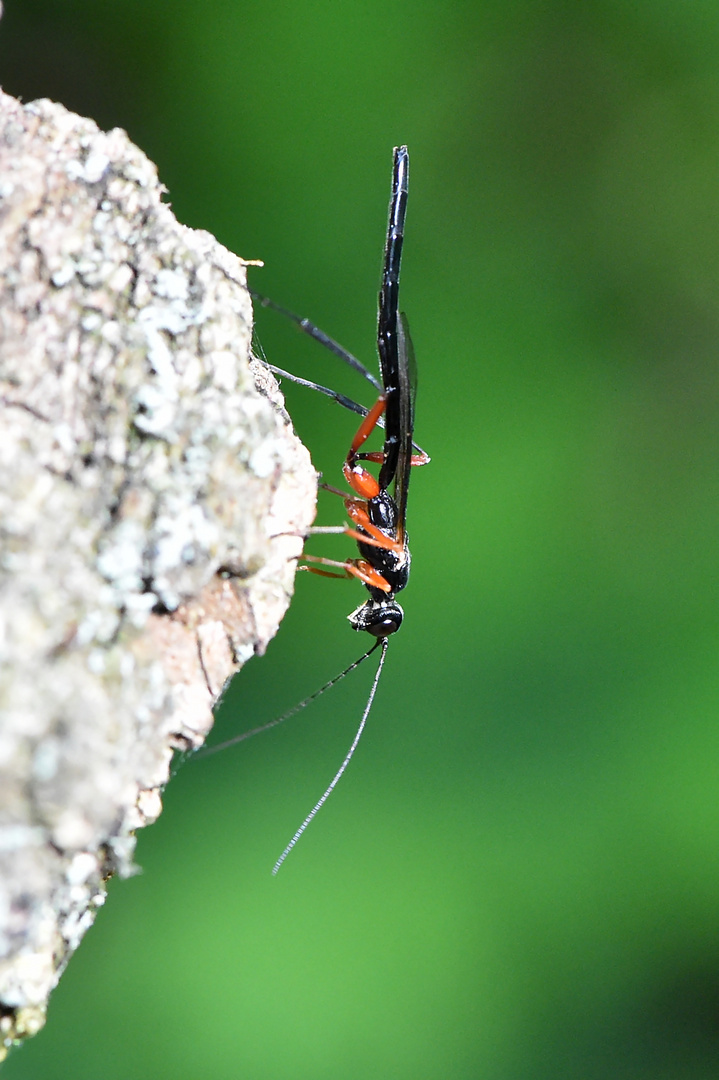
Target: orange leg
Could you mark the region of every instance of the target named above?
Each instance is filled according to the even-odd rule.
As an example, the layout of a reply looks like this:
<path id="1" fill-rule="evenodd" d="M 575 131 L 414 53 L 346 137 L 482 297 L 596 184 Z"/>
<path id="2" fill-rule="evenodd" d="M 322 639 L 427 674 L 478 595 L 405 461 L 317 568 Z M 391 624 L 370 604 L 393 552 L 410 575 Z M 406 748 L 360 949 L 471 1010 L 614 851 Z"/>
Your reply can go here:
<path id="1" fill-rule="evenodd" d="M 348 514 L 354 523 L 360 526 L 376 542 L 371 546 L 376 546 L 401 554 L 404 549 L 403 543 L 393 539 L 370 522 L 365 504 L 357 500 L 346 500 L 345 505 Z"/>
<path id="2" fill-rule="evenodd" d="M 397 555 L 401 553 L 402 545 L 397 541 L 393 541 L 378 529 L 381 539 L 375 539 L 346 525 L 342 526 L 322 526 L 310 528 L 307 535 L 346 535 L 361 543 L 387 550 L 396 550 Z M 296 533 L 291 535 L 304 536 L 305 534 Z M 295 559 L 303 556 L 294 556 Z"/>
<path id="3" fill-rule="evenodd" d="M 385 459 L 385 454 L 381 451 L 362 453 L 356 455 L 358 459 L 382 465 Z M 425 453 L 411 455 L 410 463 L 413 466 L 422 466 L 429 463 L 432 459 Z"/>
<path id="4" fill-rule="evenodd" d="M 354 458 L 358 451 L 377 425 L 379 418 L 383 415 L 386 405 L 386 398 L 382 393 L 372 408 L 364 418 L 354 437 L 350 450 L 347 456 L 348 461 Z"/>
<path id="5" fill-rule="evenodd" d="M 347 482 L 356 493 L 365 499 L 372 498 L 379 494 L 379 486 L 375 477 L 358 463 L 358 451 L 375 428 L 386 407 L 386 398 L 381 394 L 376 403 L 364 418 L 355 435 L 343 466 L 343 473 Z"/>
<path id="6" fill-rule="evenodd" d="M 393 551 L 397 554 L 401 554 L 404 549 L 403 543 L 392 539 L 369 521 L 365 500 L 356 499 L 336 489 L 326 486 L 326 490 L 343 497 L 348 516 L 367 533 L 367 536 L 349 527 L 320 527 L 309 532 L 325 533 L 343 533 L 360 542 L 384 549 Z"/>
<path id="7" fill-rule="evenodd" d="M 365 560 L 359 559 L 342 562 L 312 555 L 303 555 L 304 559 L 326 566 L 333 566 L 341 569 L 344 573 L 337 574 L 309 566 L 300 568 L 323 576 L 340 578 L 347 577 L 356 577 L 364 583 L 388 593 L 391 592 L 391 587 L 381 574 L 376 570 Z"/>
<path id="8" fill-rule="evenodd" d="M 386 408 L 386 397 L 382 394 L 362 421 L 355 435 L 343 466 L 343 473 L 349 486 L 359 499 L 344 493 L 328 485 L 322 485 L 325 489 L 343 498 L 348 515 L 361 531 L 346 526 L 342 531 L 360 543 L 401 555 L 404 550 L 404 542 L 390 537 L 370 521 L 366 502 L 380 494 L 378 479 L 358 462 L 365 461 L 381 465 L 386 459 L 383 451 L 360 453 L 360 449 L 377 425 Z M 357 577 L 366 584 L 390 593 L 391 589 L 382 575 L 363 559 L 340 562 L 315 556 L 303 556 L 308 560 L 324 565 L 335 566 L 342 570 L 341 575 L 311 567 L 300 567 L 327 577 Z M 411 465 L 423 465 L 429 462 L 429 457 L 422 452 L 411 457 Z"/>
<path id="9" fill-rule="evenodd" d="M 380 491 L 379 485 L 377 479 L 367 470 L 357 463 L 351 464 L 348 460 L 343 464 L 343 473 L 347 482 L 356 494 L 360 495 L 364 500 L 376 497 Z"/>
<path id="10" fill-rule="evenodd" d="M 391 550 L 400 555 L 403 549 L 401 544 L 388 538 L 382 534 L 382 539 L 375 539 L 349 527 L 344 527 L 343 533 L 360 543 L 385 550 Z"/>
<path id="11" fill-rule="evenodd" d="M 376 452 L 356 454 L 351 451 L 343 465 L 343 473 L 347 482 L 354 491 L 364 499 L 370 499 L 379 494 L 380 489 L 377 479 L 358 462 L 362 461 L 383 464 L 385 459 L 384 452 Z M 410 463 L 414 466 L 421 466 L 429 463 L 430 459 L 426 454 L 411 456 Z"/>

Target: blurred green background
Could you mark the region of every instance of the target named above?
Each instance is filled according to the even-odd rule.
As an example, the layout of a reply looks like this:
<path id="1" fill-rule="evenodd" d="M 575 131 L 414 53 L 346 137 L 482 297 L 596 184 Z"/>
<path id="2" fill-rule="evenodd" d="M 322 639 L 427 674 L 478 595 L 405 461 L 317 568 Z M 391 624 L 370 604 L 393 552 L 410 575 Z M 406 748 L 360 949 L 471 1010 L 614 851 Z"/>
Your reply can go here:
<path id="1" fill-rule="evenodd" d="M 368 664 L 292 723 L 223 755 L 186 766 L 167 789 L 162 820 L 139 836 L 140 877 L 110 886 L 110 899 L 56 991 L 44 1032 L 10 1059 L 4 1075 L 15 1080 L 162 1078 L 516 1080 L 719 1077 L 719 7 L 714 3 L 529 0 L 206 1 L 7 0 L 0 30 L 0 82 L 13 95 L 54 98 L 105 127 L 121 125 L 157 164 L 178 218 L 267 266 L 251 273 L 255 287 L 304 315 L 374 365 L 375 313 L 393 144 L 409 144 L 412 170 L 402 289 L 420 364 L 417 437 L 434 461 L 413 475 L 409 522 L 414 560 L 403 631 L 393 642 L 368 730 L 346 778 L 275 881 L 271 864 L 336 769 L 354 733 L 372 676 Z M 279 637 L 237 680 L 219 720 L 223 737 L 276 716 L 355 658 L 364 644 L 343 621 L 364 590 L 304 574 Z M 355 420 L 317 395 L 289 387 L 290 408 L 318 469 L 336 483 Z M 260 338 L 269 359 L 367 400 L 364 383 L 270 312 L 262 312 Z M 313 551 L 349 553 L 345 539 L 313 539 Z M 325 497 L 319 521 L 337 522 L 337 499 Z"/>

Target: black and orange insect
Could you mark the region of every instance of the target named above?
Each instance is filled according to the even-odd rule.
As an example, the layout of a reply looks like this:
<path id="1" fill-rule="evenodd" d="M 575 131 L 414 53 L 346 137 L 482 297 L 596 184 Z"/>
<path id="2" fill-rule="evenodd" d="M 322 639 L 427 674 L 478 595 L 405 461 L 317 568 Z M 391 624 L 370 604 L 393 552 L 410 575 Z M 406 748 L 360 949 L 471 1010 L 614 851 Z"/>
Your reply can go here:
<path id="1" fill-rule="evenodd" d="M 304 553 L 302 569 L 330 577 L 356 577 L 365 585 L 370 597 L 348 616 L 351 626 L 378 639 L 358 660 L 282 717 L 211 749 L 219 750 L 283 722 L 340 680 L 381 647 L 380 660 L 357 733 L 336 775 L 282 852 L 272 871 L 276 873 L 295 844 L 331 794 L 353 755 L 369 715 L 384 663 L 389 637 L 399 629 L 405 615 L 395 596 L 407 586 L 411 560 L 406 527 L 407 499 L 411 467 L 429 463 L 429 456 L 413 443 L 416 376 L 414 355 L 406 317 L 399 310 L 399 281 L 408 193 L 409 157 L 406 145 L 394 149 L 391 200 L 379 298 L 378 345 L 381 381 L 377 380 L 355 357 L 308 320 L 299 317 L 263 297 L 252 295 L 263 306 L 273 308 L 293 320 L 303 331 L 327 347 L 370 382 L 380 392 L 375 404 L 369 410 L 335 391 L 269 365 L 278 374 L 323 393 L 363 417 L 342 467 L 351 494 L 323 483 L 324 489 L 342 497 L 351 525 L 313 529 L 312 533 L 343 532 L 357 541 L 360 556 L 342 562 Z M 384 426 L 384 444 L 381 451 L 366 452 L 361 449 L 377 426 Z M 378 477 L 367 468 L 367 464 L 379 465 Z"/>

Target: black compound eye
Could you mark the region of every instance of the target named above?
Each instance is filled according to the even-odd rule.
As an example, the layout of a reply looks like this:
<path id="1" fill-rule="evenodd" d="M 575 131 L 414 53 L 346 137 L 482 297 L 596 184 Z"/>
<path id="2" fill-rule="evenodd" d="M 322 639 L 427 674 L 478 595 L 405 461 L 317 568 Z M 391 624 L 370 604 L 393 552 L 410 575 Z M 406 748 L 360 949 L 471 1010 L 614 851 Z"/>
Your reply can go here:
<path id="1" fill-rule="evenodd" d="M 380 602 L 377 607 L 367 613 L 366 623 L 363 628 L 375 637 L 380 638 L 389 636 L 397 631 L 402 623 L 403 615 L 402 607 L 393 602 L 384 604 Z"/>
<path id="2" fill-rule="evenodd" d="M 353 628 L 358 631 L 365 631 L 377 638 L 385 638 L 398 631 L 403 619 L 403 612 L 401 606 L 393 601 L 385 600 L 381 601 L 369 600 L 353 612 L 348 618 Z"/>
<path id="3" fill-rule="evenodd" d="M 396 632 L 399 628 L 401 621 L 395 618 L 391 618 L 387 617 L 382 619 L 379 623 L 366 627 L 367 631 L 372 635 L 378 638 L 386 637 Z"/>

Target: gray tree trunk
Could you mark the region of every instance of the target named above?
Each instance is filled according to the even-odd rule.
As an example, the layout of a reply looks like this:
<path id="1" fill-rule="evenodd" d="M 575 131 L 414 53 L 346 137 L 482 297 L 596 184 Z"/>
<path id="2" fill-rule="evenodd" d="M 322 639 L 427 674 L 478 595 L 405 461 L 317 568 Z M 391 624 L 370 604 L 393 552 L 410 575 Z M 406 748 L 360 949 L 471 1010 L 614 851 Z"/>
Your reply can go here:
<path id="1" fill-rule="evenodd" d="M 290 600 L 297 557 L 314 514 L 316 478 L 307 453 L 295 437 L 272 377 L 250 358 L 251 312 L 243 263 L 208 235 L 180 226 L 165 203 L 154 167 L 119 128 L 103 134 L 95 124 L 45 100 L 24 105 L 0 92 L 0 1004 L 0 1049 L 42 1027 L 48 996 L 105 897 L 104 881 L 112 872 L 131 873 L 135 830 L 156 819 L 173 749 L 198 746 L 212 725 L 212 711 L 227 680 L 251 655 L 263 653 Z"/>

